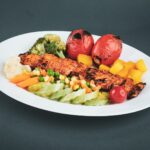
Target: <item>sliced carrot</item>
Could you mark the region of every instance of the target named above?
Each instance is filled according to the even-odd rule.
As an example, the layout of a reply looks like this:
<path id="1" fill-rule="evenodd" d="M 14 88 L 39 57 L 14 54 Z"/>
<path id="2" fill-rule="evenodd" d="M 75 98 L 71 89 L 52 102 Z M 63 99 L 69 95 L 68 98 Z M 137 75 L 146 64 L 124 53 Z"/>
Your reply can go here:
<path id="1" fill-rule="evenodd" d="M 11 82 L 16 83 L 23 81 L 29 78 L 30 78 L 30 74 L 28 73 L 25 73 L 17 75 L 11 79 L 10 80 Z"/>
<path id="2" fill-rule="evenodd" d="M 30 86 L 39 82 L 39 78 L 37 77 L 32 77 L 34 78 L 29 78 L 23 81 L 18 83 L 17 86 L 18 86 L 22 88 L 26 88 L 26 87 Z"/>
<path id="3" fill-rule="evenodd" d="M 40 74 L 44 76 L 48 75 L 47 74 L 47 73 L 44 69 L 40 69 Z"/>

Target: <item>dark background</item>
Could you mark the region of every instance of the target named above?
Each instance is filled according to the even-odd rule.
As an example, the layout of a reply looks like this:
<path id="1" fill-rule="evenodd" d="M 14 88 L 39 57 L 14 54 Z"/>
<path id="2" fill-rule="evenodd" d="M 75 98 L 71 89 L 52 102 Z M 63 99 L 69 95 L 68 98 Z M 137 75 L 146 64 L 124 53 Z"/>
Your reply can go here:
<path id="1" fill-rule="evenodd" d="M 86 149 L 87 150 L 114 149 L 129 150 L 145 150 L 149 149 L 150 143 L 149 141 L 150 137 L 150 108 L 134 114 L 112 117 L 100 117 L 94 118 L 71 116 L 57 114 L 33 108 L 13 100 L 13 99 L 0 92 L 0 150 L 32 150 L 34 149 L 39 150 L 44 149 L 57 150 L 61 149 L 68 150 Z M 111 0 L 93 0 L 89 1 L 85 0 L 36 0 L 38 1 L 30 0 L 15 0 L 11 1 L 5 0 L 0 0 L 0 41 L 2 41 L 13 36 L 28 32 L 47 30 L 70 30 L 83 27 L 92 33 L 100 35 L 108 33 L 114 33 L 121 36 L 124 42 L 135 47 L 149 55 L 150 55 L 150 47 L 149 43 L 150 39 L 150 0 Z"/>

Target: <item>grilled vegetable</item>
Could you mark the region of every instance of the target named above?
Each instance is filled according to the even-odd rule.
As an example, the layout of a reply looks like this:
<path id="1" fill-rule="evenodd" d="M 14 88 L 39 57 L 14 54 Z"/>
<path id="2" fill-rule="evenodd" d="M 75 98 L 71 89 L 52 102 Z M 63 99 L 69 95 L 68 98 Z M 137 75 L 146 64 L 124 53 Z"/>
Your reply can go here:
<path id="1" fill-rule="evenodd" d="M 67 49 L 67 53 L 68 57 L 73 59 L 77 59 L 77 56 L 80 54 L 90 55 L 92 48 L 94 44 L 94 41 L 92 35 L 90 33 L 83 29 L 76 29 L 78 30 L 73 30 L 69 36 L 67 40 L 67 44 L 66 45 Z"/>
<path id="2" fill-rule="evenodd" d="M 113 103 L 121 103 L 127 99 L 127 93 L 124 87 L 122 86 L 117 86 L 119 87 L 115 87 L 110 91 L 110 95 L 109 98 L 112 104 Z"/>
<path id="3" fill-rule="evenodd" d="M 116 59 L 118 59 L 122 51 L 122 42 L 119 37 L 112 34 L 108 34 L 104 35 L 98 39 L 92 50 L 92 57 L 94 61 L 97 65 L 103 64 L 108 65 L 112 65 Z"/>

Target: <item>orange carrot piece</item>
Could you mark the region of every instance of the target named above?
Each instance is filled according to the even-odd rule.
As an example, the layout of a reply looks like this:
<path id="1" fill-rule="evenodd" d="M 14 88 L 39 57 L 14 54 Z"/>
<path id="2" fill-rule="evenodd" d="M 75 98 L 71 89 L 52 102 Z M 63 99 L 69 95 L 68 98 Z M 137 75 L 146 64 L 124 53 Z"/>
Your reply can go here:
<path id="1" fill-rule="evenodd" d="M 30 78 L 30 74 L 28 73 L 25 73 L 17 75 L 11 79 L 10 80 L 11 82 L 16 83 L 23 81 L 29 78 Z"/>
<path id="2" fill-rule="evenodd" d="M 47 73 L 44 69 L 40 69 L 40 74 L 44 76 L 48 75 L 47 74 Z"/>
<path id="3" fill-rule="evenodd" d="M 22 88 L 26 88 L 26 87 L 30 86 L 39 82 L 39 78 L 37 77 L 32 77 L 34 78 L 29 78 L 23 81 L 18 83 L 17 86 L 18 86 Z"/>

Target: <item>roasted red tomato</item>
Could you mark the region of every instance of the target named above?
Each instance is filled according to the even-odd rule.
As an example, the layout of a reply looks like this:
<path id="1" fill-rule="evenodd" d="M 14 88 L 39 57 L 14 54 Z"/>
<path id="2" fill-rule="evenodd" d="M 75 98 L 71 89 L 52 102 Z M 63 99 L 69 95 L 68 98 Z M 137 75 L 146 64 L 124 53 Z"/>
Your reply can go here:
<path id="1" fill-rule="evenodd" d="M 91 53 L 91 51 L 94 45 L 94 41 L 92 35 L 87 31 L 83 29 L 76 29 L 78 30 L 73 30 L 69 36 L 67 42 L 66 46 L 67 48 L 67 54 L 69 58 L 73 59 L 77 59 L 78 54 L 83 54 L 90 55 Z"/>
<path id="2" fill-rule="evenodd" d="M 122 86 L 117 86 L 119 87 L 114 87 L 109 93 L 109 98 L 112 103 L 121 103 L 127 99 L 127 93 L 124 87 Z"/>
<path id="3" fill-rule="evenodd" d="M 119 37 L 112 34 L 108 34 L 104 35 L 98 39 L 92 50 L 92 57 L 94 62 L 98 65 L 103 64 L 108 65 L 112 65 L 116 59 L 118 59 L 122 51 L 122 41 Z"/>

